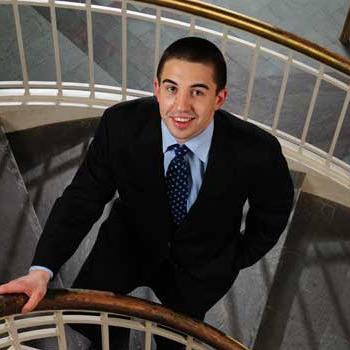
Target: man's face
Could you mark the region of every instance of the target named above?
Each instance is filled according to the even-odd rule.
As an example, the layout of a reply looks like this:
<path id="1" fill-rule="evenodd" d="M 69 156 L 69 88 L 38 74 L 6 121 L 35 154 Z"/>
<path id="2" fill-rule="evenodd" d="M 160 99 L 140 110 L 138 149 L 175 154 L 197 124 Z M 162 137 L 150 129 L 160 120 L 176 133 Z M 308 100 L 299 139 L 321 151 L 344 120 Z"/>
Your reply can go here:
<path id="1" fill-rule="evenodd" d="M 227 96 L 227 92 L 226 88 L 218 92 L 216 91 L 217 87 L 213 77 L 213 69 L 211 65 L 199 63 L 195 63 L 179 59 L 170 59 L 165 63 L 161 74 L 160 81 L 154 80 L 154 92 L 159 104 L 161 117 L 167 126 L 170 132 L 179 143 L 183 143 L 202 132 L 209 124 L 213 118 L 214 112 L 222 106 L 225 101 Z"/>

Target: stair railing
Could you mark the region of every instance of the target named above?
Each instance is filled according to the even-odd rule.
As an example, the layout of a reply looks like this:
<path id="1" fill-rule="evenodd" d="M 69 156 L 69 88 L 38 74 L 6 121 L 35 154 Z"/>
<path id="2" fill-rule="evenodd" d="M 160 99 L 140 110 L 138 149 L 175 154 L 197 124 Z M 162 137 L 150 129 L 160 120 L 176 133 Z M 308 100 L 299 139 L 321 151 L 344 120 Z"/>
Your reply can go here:
<path id="1" fill-rule="evenodd" d="M 144 333 L 144 343 L 142 349 L 151 350 L 152 334 L 167 338 L 173 341 L 184 345 L 187 350 L 203 350 L 211 348 L 222 350 L 246 350 L 248 349 L 237 341 L 203 322 L 197 321 L 168 309 L 161 305 L 133 297 L 116 295 L 111 293 L 79 290 L 49 290 L 46 296 L 40 303 L 34 312 L 24 315 L 18 314 L 28 298 L 21 294 L 0 296 L 0 349 L 22 350 L 22 343 L 38 339 L 49 338 L 57 338 L 58 350 L 67 350 L 67 343 L 65 325 L 81 323 L 99 325 L 101 330 L 103 350 L 109 350 L 108 336 L 110 327 L 121 327 L 139 331 Z"/>

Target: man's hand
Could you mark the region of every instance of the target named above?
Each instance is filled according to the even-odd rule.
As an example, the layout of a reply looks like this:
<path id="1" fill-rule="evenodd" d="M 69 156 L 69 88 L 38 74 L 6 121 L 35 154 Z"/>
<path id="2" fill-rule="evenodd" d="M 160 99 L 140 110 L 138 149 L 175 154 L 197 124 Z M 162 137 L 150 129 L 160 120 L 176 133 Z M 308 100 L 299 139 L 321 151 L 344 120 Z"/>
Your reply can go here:
<path id="1" fill-rule="evenodd" d="M 7 283 L 0 286 L 0 294 L 17 293 L 23 293 L 27 295 L 29 299 L 22 309 L 22 313 L 27 313 L 33 310 L 46 294 L 48 283 L 50 279 L 50 275 L 47 271 L 39 270 L 35 270 L 30 272 L 26 275 L 17 279 L 11 281 Z"/>

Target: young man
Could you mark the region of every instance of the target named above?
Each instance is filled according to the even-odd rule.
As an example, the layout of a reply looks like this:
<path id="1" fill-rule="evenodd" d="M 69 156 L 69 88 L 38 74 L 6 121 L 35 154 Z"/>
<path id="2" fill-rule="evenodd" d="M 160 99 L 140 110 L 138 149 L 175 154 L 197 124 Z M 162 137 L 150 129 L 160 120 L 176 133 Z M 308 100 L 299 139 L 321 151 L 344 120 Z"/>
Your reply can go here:
<path id="1" fill-rule="evenodd" d="M 45 294 L 49 279 L 72 254 L 117 190 L 119 195 L 108 218 L 102 225 L 95 245 L 74 283 L 75 287 L 126 293 L 141 285 L 149 285 L 164 305 L 202 320 L 207 310 L 227 292 L 240 270 L 255 263 L 273 247 L 286 225 L 293 202 L 293 187 L 286 162 L 277 139 L 257 127 L 220 110 L 227 97 L 225 60 L 216 46 L 204 39 L 189 37 L 177 41 L 167 48 L 160 61 L 154 86 L 155 98 L 146 98 L 115 105 L 105 111 L 85 159 L 72 182 L 54 205 L 37 248 L 32 269 L 28 275 L 0 287 L 0 293 L 25 292 L 30 298 L 23 311 L 32 310 Z M 243 205 L 247 199 L 250 207 L 246 220 L 244 235 L 240 233 Z M 163 348 L 170 349 L 170 345 L 159 342 Z"/>

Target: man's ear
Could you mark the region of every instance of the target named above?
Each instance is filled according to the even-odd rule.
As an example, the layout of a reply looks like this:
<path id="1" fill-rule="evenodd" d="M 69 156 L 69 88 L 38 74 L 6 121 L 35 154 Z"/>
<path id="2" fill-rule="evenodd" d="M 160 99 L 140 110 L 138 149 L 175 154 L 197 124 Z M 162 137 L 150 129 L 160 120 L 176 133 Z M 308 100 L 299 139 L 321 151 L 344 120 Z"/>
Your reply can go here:
<path id="1" fill-rule="evenodd" d="M 225 87 L 217 93 L 216 99 L 216 103 L 215 110 L 217 110 L 221 108 L 227 99 L 228 95 L 228 89 Z"/>
<path id="2" fill-rule="evenodd" d="M 158 101 L 159 97 L 159 93 L 160 87 L 158 80 L 159 79 L 154 79 L 153 84 L 153 86 L 154 94 Z"/>

